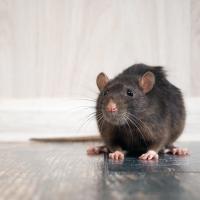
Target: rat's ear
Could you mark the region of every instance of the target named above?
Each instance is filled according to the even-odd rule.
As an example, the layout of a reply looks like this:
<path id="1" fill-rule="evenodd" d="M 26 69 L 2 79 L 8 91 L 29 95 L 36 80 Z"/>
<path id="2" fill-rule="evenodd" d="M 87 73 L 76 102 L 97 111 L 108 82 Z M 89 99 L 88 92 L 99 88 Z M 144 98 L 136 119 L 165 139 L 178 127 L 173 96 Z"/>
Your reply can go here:
<path id="1" fill-rule="evenodd" d="M 108 79 L 107 75 L 102 72 L 97 76 L 96 81 L 96 83 L 100 91 L 103 90 L 103 89 L 108 82 L 109 82 L 109 77 Z"/>
<path id="2" fill-rule="evenodd" d="M 153 87 L 155 83 L 155 75 L 151 72 L 149 71 L 145 73 L 139 80 L 139 85 L 142 89 L 144 93 L 148 93 Z"/>

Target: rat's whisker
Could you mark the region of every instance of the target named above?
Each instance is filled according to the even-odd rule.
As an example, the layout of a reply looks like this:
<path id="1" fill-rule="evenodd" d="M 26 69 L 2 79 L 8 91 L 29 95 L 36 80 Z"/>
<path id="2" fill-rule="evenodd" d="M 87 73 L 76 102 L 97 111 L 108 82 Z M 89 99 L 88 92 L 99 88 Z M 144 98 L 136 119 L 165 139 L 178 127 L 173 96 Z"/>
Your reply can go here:
<path id="1" fill-rule="evenodd" d="M 102 131 L 104 125 L 105 119 L 104 121 L 103 117 L 100 123 L 100 131 Z"/>
<path id="2" fill-rule="evenodd" d="M 88 124 L 93 117 L 95 119 L 96 112 L 92 112 L 94 113 L 91 113 L 87 116 L 85 120 L 78 129 L 78 133 L 81 129 L 82 128 L 87 124 Z"/>
<path id="3" fill-rule="evenodd" d="M 94 110 L 95 108 L 96 107 L 84 106 L 79 106 L 69 109 L 65 110 L 69 113 L 71 113 L 76 112 L 82 110 Z"/>
<path id="4" fill-rule="evenodd" d="M 127 114 L 127 119 L 131 122 L 132 122 L 135 127 L 137 128 L 143 139 L 143 140 L 147 146 L 146 142 L 143 132 L 140 128 L 141 128 L 137 122 L 133 119 L 131 119 Z"/>
<path id="5" fill-rule="evenodd" d="M 132 128 L 130 132 L 129 137 L 131 137 L 131 140 L 133 144 L 134 142 L 134 134 L 131 134 L 135 131 L 134 130 L 135 129 L 137 130 L 138 129 L 136 125 L 135 127 L 135 122 L 133 121 L 126 115 L 127 121 L 131 122 L 130 123 L 134 128 L 133 130 L 133 128 Z M 140 128 L 139 131 L 140 133 Z"/>
<path id="6" fill-rule="evenodd" d="M 135 122 L 137 122 L 138 126 L 140 126 L 140 127 L 143 131 L 145 127 L 143 126 L 146 126 L 142 121 L 133 116 L 131 117 L 133 117 Z M 147 135 L 148 133 L 149 135 L 149 131 L 147 129 Z M 142 133 L 146 133 L 146 132 L 142 131 L 141 130 Z"/>
<path id="7" fill-rule="evenodd" d="M 99 123 L 103 118 L 103 115 L 101 114 L 97 115 L 96 114 L 96 118 Z"/>
<path id="8" fill-rule="evenodd" d="M 82 108 L 95 109 L 95 106 L 79 106 L 76 108 Z"/>
<path id="9" fill-rule="evenodd" d="M 140 126 L 141 126 L 147 131 L 145 131 L 148 135 L 149 133 L 150 138 L 152 138 L 152 134 L 149 128 L 143 121 L 139 119 L 134 115 L 130 113 L 127 113 L 134 118 L 134 119 L 138 121 L 138 124 L 140 124 Z M 139 122 L 140 122 L 141 123 L 139 123 Z"/>
<path id="10" fill-rule="evenodd" d="M 127 118 L 126 114 L 123 114 L 123 117 L 125 121 L 128 126 L 128 130 L 130 131 L 130 133 L 129 135 L 128 131 L 126 133 L 128 137 L 131 136 L 131 141 L 133 144 L 133 135 L 131 134 L 132 132 L 132 130 L 127 119 Z M 126 127 L 126 126 L 125 125 L 125 127 Z"/>
<path id="11" fill-rule="evenodd" d="M 99 123 L 99 128 L 101 133 L 104 123 L 104 121 L 105 121 L 102 113 L 98 113 L 100 114 L 98 116 L 100 117 L 99 120 L 97 116 L 97 120 Z"/>
<path id="12" fill-rule="evenodd" d="M 77 98 L 77 100 L 85 101 L 89 101 L 94 102 L 96 103 L 96 99 L 88 98 L 79 98 L 81 99 Z"/>

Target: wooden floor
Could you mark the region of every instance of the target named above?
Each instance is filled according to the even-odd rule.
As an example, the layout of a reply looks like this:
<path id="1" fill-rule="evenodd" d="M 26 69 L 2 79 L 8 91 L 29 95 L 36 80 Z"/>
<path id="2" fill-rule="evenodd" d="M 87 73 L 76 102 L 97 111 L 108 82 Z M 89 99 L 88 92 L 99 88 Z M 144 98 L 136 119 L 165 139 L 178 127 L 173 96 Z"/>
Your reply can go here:
<path id="1" fill-rule="evenodd" d="M 199 199 L 200 183 L 200 152 L 199 143 L 183 143 L 180 145 L 188 147 L 191 151 L 191 156 L 185 157 L 179 157 L 168 155 L 163 155 L 158 162 L 142 162 L 135 158 L 127 157 L 123 163 L 108 160 L 106 155 L 91 157 L 86 155 L 86 148 L 92 143 L 46 143 L 28 142 L 26 143 L 0 143 L 0 200 L 19 200 L 39 199 L 44 200 L 81 199 L 88 200 L 93 199 L 97 200 L 116 199 L 146 199 L 153 200 L 160 199 L 165 200 L 174 199 L 178 200 L 191 199 Z"/>

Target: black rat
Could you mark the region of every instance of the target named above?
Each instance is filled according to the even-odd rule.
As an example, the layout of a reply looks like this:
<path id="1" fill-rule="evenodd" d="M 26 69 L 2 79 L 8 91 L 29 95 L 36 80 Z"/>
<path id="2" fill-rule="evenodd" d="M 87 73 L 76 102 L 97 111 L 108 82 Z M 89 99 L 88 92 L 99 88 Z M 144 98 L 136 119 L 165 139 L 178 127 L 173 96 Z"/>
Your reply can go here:
<path id="1" fill-rule="evenodd" d="M 158 153 L 162 151 L 178 155 L 188 155 L 188 150 L 187 149 L 175 147 L 173 144 L 181 134 L 184 128 L 186 115 L 183 98 L 181 91 L 166 79 L 166 74 L 162 67 L 155 67 L 142 64 L 135 64 L 124 71 L 113 79 L 109 80 L 106 74 L 102 73 L 98 75 L 96 80 L 100 93 L 97 99 L 96 110 L 96 117 L 99 131 L 106 146 L 92 147 L 87 150 L 88 154 L 97 154 L 108 150 L 110 159 L 124 159 L 124 153 L 139 154 L 139 158 L 145 160 L 158 159 Z"/>

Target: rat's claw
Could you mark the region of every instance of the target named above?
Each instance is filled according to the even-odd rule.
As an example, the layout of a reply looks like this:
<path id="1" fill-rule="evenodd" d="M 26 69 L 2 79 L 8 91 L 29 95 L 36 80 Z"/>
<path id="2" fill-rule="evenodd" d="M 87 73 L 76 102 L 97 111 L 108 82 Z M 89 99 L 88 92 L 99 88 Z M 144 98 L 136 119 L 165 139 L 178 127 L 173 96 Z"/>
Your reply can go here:
<path id="1" fill-rule="evenodd" d="M 99 148 L 97 147 L 89 147 L 87 150 L 87 154 L 90 155 L 96 155 L 100 154 Z"/>
<path id="2" fill-rule="evenodd" d="M 124 158 L 124 153 L 119 151 L 116 151 L 112 153 L 109 153 L 109 158 L 111 158 L 113 160 L 123 160 Z"/>
<path id="3" fill-rule="evenodd" d="M 150 150 L 144 154 L 142 154 L 139 158 L 139 159 L 144 160 L 152 160 L 153 159 L 158 160 L 159 156 L 158 156 L 157 152 L 153 151 L 154 150 Z"/>
<path id="4" fill-rule="evenodd" d="M 182 156 L 189 155 L 189 150 L 186 148 L 180 148 L 176 147 L 174 148 L 173 148 L 171 152 L 172 152 L 173 155 L 178 155 Z"/>

